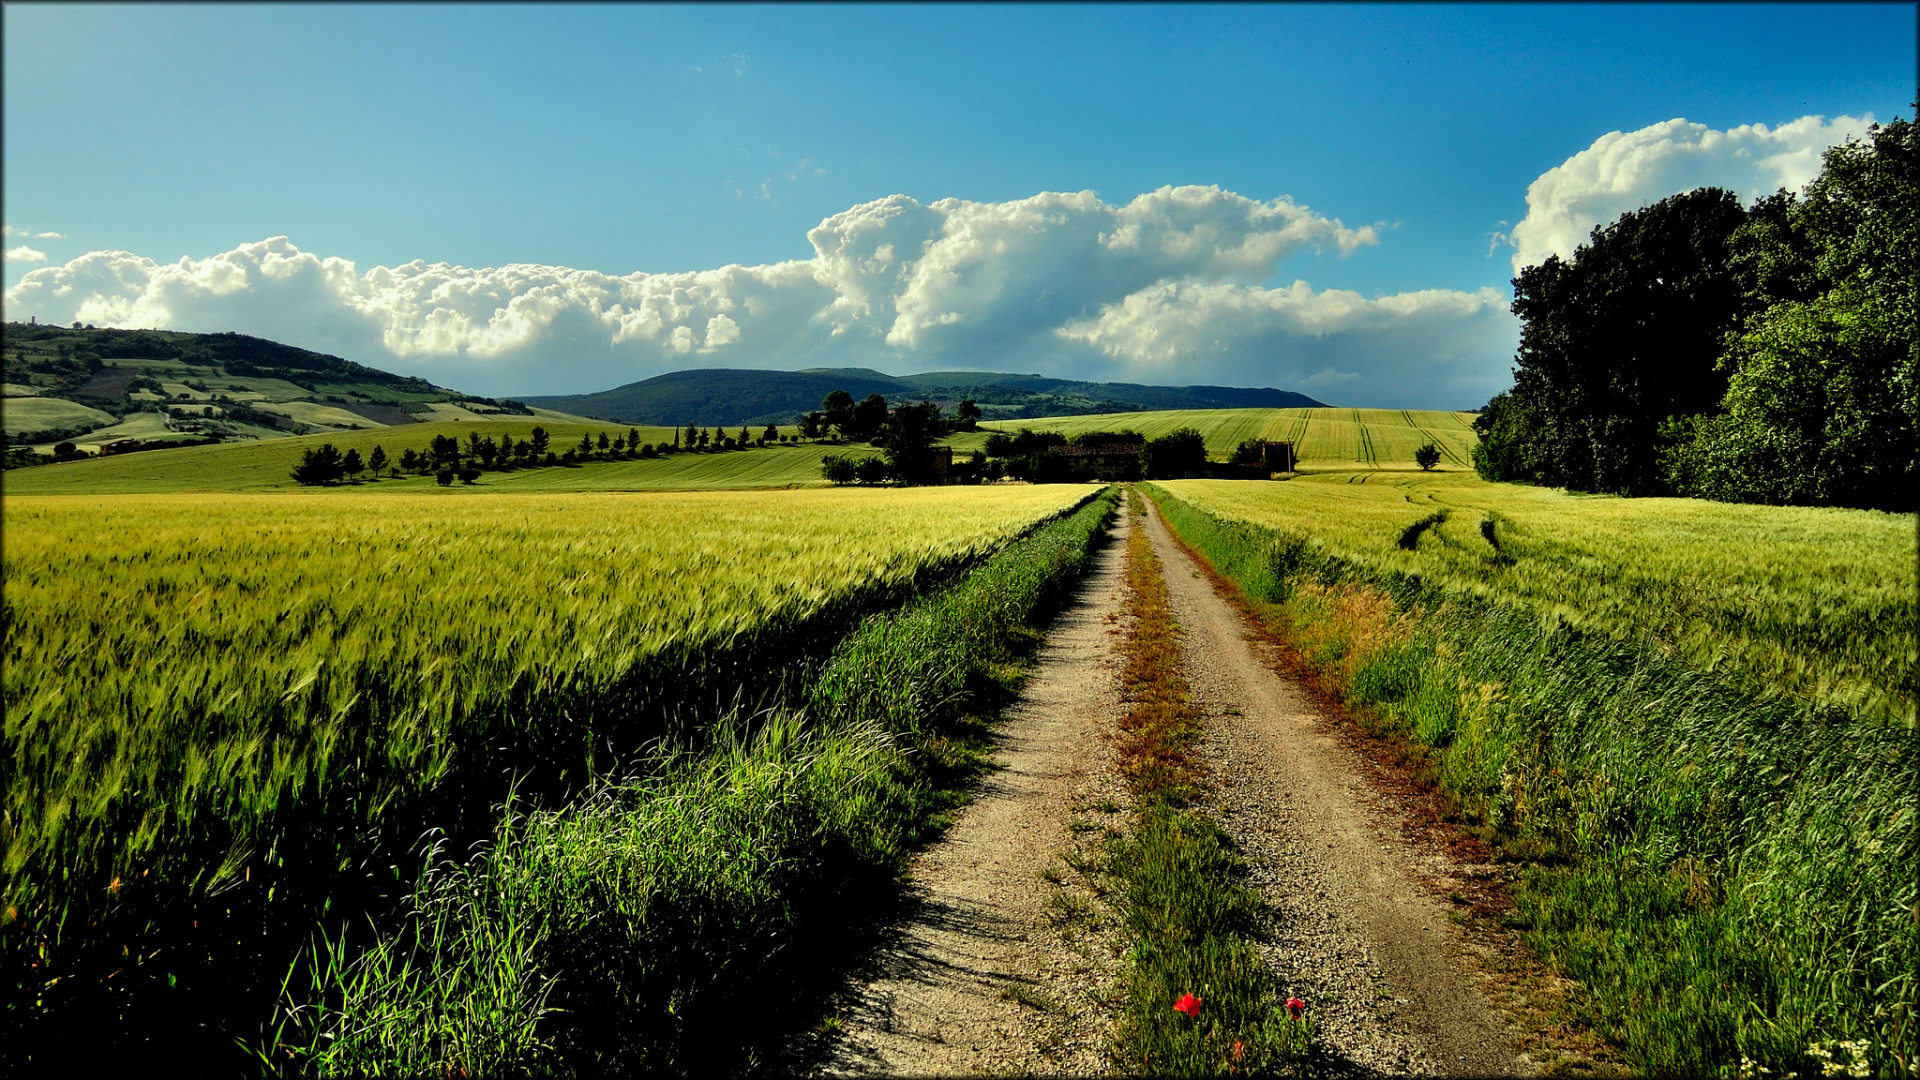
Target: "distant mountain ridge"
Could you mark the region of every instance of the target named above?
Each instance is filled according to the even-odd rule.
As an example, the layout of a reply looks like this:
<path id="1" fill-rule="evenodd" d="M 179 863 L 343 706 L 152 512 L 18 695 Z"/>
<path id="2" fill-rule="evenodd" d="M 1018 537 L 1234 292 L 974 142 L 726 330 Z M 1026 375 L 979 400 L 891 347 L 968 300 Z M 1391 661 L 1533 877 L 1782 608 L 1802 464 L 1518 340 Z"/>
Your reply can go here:
<path id="1" fill-rule="evenodd" d="M 819 406 L 829 392 L 843 388 L 857 400 L 876 392 L 891 402 L 927 398 L 947 408 L 970 397 L 989 419 L 1001 420 L 1106 413 L 1188 409 L 1325 407 L 1325 403 L 1288 390 L 1200 385 L 1174 387 L 1052 379 L 1035 374 L 953 371 L 894 376 L 866 368 L 817 368 L 792 371 L 741 369 L 697 369 L 674 372 L 593 394 L 526 397 L 526 404 L 621 423 L 654 425 L 791 423 Z"/>

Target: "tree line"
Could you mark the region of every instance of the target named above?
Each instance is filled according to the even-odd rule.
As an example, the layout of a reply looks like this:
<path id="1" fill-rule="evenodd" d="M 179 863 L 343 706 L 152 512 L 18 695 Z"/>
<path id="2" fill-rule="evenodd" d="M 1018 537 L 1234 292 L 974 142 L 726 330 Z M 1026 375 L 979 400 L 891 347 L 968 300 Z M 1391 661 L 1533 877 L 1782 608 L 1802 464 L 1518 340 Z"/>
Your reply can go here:
<path id="1" fill-rule="evenodd" d="M 1084 432 L 1073 436 L 1024 428 L 1012 434 L 997 432 L 988 435 L 984 449 L 949 465 L 945 480 L 958 483 L 991 482 L 1006 478 L 1036 483 L 1079 482 L 1094 478 L 1106 480 L 1172 479 L 1206 475 L 1211 471 L 1203 436 L 1197 429 L 1186 427 L 1151 440 L 1132 430 Z M 882 416 L 869 440 L 884 451 L 883 457 L 858 459 L 841 454 L 822 457 L 822 476 L 836 484 L 923 484 L 937 481 L 932 463 L 934 440 L 951 431 L 976 429 L 980 412 L 972 401 L 962 401 L 953 420 L 942 418 L 938 405 L 928 401 L 889 410 L 878 393 L 859 404 L 870 409 L 864 421 L 845 410 L 852 400 L 844 391 L 834 391 L 816 417 L 843 416 L 852 421 L 842 434 L 864 431 L 873 416 Z M 1246 440 L 1236 451 L 1233 464 L 1256 464 L 1263 460 L 1260 440 Z M 1095 466 L 1085 457 L 1056 453 L 1063 448 L 1106 449 Z"/>
<path id="2" fill-rule="evenodd" d="M 1070 437 L 1057 432 L 1037 431 L 1023 428 L 1011 435 L 998 433 L 988 436 L 985 449 L 987 457 L 1013 479 L 1037 483 L 1077 482 L 1092 478 L 1112 480 L 1173 479 L 1202 476 L 1208 472 L 1209 461 L 1203 435 L 1195 428 L 1183 427 L 1152 440 L 1130 429 L 1082 432 Z M 1108 451 L 1099 467 L 1086 466 L 1072 456 L 1054 452 L 1066 448 L 1100 448 Z"/>
<path id="3" fill-rule="evenodd" d="M 470 430 L 464 442 L 455 436 L 436 435 L 425 448 L 404 450 L 394 459 L 378 444 L 364 458 L 357 449 L 341 450 L 329 443 L 305 450 L 290 476 L 304 486 L 326 486 L 370 474 L 373 480 L 405 474 L 434 475 L 440 484 L 448 487 L 456 480 L 470 485 L 485 472 L 571 466 L 593 461 L 655 459 L 685 452 L 716 453 L 798 441 L 798 436 L 785 436 L 771 423 L 755 436 L 744 423 L 735 435 L 716 427 L 707 431 L 690 424 L 683 430 L 675 428 L 672 443 L 642 443 L 638 428 L 630 428 L 625 434 L 583 433 L 578 444 L 556 450 L 547 431 L 535 426 L 526 438 L 517 439 L 503 432 L 499 439 Z"/>
<path id="4" fill-rule="evenodd" d="M 1916 328 L 1916 296 L 1920 286 L 1920 155 L 1913 122 L 1899 119 L 1825 152 L 1821 174 L 1799 195 L 1783 190 L 1747 207 L 1729 190 L 1705 188 L 1673 196 L 1596 229 L 1570 260 L 1552 257 L 1515 277 L 1513 310 L 1523 323 L 1512 388 L 1493 398 L 1475 424 L 1482 438 L 1472 457 L 1482 477 L 1629 495 L 1685 495 L 1727 501 L 1911 511 L 1920 499 L 1920 332 Z"/>

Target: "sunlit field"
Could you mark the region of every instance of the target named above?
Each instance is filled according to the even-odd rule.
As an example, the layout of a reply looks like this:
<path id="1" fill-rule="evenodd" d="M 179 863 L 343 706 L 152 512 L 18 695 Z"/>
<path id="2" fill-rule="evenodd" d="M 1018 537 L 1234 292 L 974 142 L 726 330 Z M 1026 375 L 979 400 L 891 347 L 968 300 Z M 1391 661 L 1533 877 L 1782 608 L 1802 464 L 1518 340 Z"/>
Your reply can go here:
<path id="1" fill-rule="evenodd" d="M 1470 451 L 1477 438 L 1471 427 L 1472 413 L 1373 409 L 1315 408 L 1279 409 L 1181 410 L 992 422 L 981 426 L 1010 433 L 1023 428 L 1060 432 L 1070 437 L 1081 432 L 1132 430 L 1154 439 L 1186 426 L 1201 431 L 1210 457 L 1224 461 L 1243 439 L 1293 441 L 1302 471 L 1369 469 L 1414 469 L 1414 450 L 1430 442 L 1442 452 L 1440 469 L 1471 471 Z"/>
<path id="2" fill-rule="evenodd" d="M 1911 716 L 1915 601 L 1914 518 L 1867 511 L 1766 507 L 1681 499 L 1624 499 L 1418 473 L 1404 475 L 1332 474 L 1270 485 L 1200 480 L 1167 482 L 1166 489 L 1211 514 L 1301 536 L 1370 571 L 1423 575 L 1454 588 L 1523 601 L 1539 610 L 1627 637 L 1649 636 L 1695 666 L 1741 671 L 1767 686 L 1872 711 Z"/>
<path id="3" fill-rule="evenodd" d="M 87 952 L 141 946 L 142 927 L 174 902 L 258 881 L 280 881 L 280 902 L 321 903 L 297 884 L 332 881 L 394 819 L 430 796 L 491 816 L 505 790 L 457 795 L 466 775 L 592 769 L 595 755 L 739 705 L 726 694 L 829 651 L 847 622 L 989 554 L 1087 497 L 1087 489 L 1067 486 L 662 494 L 516 494 L 463 490 L 384 494 L 331 490 L 277 494 L 6 498 L 6 603 L 5 960 L 57 979 Z"/>

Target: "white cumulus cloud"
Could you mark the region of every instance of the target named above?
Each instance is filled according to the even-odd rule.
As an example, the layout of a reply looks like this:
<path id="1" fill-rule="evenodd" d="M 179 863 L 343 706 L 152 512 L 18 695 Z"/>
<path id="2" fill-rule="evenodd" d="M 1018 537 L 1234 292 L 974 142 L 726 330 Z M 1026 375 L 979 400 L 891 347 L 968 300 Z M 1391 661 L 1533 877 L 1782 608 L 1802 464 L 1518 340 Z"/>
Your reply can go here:
<path id="1" fill-rule="evenodd" d="M 1171 382 L 1232 382 L 1314 390 L 1346 404 L 1475 406 L 1503 383 L 1513 337 L 1511 316 L 1491 293 L 1424 292 L 1369 300 L 1346 292 L 1259 288 L 1288 257 L 1307 251 L 1347 255 L 1380 241 L 1372 227 L 1349 228 L 1285 197 L 1263 202 L 1214 187 L 1166 187 L 1114 205 L 1089 192 L 1049 193 L 993 204 L 946 198 L 926 205 L 902 194 L 853 207 L 810 230 L 811 259 L 674 273 L 622 275 L 522 263 L 481 269 L 420 261 L 361 270 L 353 261 L 303 251 L 281 236 L 203 258 L 163 264 L 129 252 L 103 250 L 28 272 L 4 297 L 8 318 L 210 331 L 231 329 L 313 348 L 479 393 L 528 394 L 593 391 L 689 366 L 744 367 L 868 366 L 899 372 L 959 367 Z"/>
<path id="2" fill-rule="evenodd" d="M 4 260 L 10 262 L 40 262 L 45 261 L 47 257 L 45 253 L 23 244 L 4 250 Z"/>
<path id="3" fill-rule="evenodd" d="M 1489 287 L 1473 293 L 1434 289 L 1370 299 L 1346 290 L 1315 291 L 1304 281 L 1295 281 L 1289 288 L 1271 289 L 1229 284 L 1157 284 L 1104 309 L 1096 317 L 1070 323 L 1056 331 L 1061 337 L 1086 343 L 1121 364 L 1129 381 L 1161 382 L 1199 361 L 1229 382 L 1263 381 L 1331 401 L 1364 398 L 1377 405 L 1411 407 L 1430 402 L 1480 403 L 1505 386 L 1505 366 L 1487 364 L 1488 355 L 1511 356 L 1518 331 L 1504 296 Z"/>
<path id="4" fill-rule="evenodd" d="M 1678 118 L 1630 132 L 1610 132 L 1534 181 L 1527 192 L 1528 213 L 1510 234 L 1515 272 L 1555 254 L 1569 258 L 1595 227 L 1665 197 L 1705 186 L 1724 187 L 1749 200 L 1786 188 L 1795 191 L 1819 174 L 1824 149 L 1865 133 L 1873 117 L 1805 117 L 1771 128 L 1764 124 L 1745 125 L 1722 131 Z"/>

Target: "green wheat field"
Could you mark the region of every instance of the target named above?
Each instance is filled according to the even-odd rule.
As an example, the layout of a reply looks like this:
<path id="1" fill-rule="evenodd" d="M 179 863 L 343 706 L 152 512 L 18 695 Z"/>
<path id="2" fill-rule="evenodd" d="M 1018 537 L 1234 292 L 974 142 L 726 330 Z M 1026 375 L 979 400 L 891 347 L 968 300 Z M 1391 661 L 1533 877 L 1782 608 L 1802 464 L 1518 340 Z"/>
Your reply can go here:
<path id="1" fill-rule="evenodd" d="M 478 429 L 526 439 L 533 420 L 438 423 L 125 455 L 6 474 L 4 946 L 9 1014 L 61 1024 L 118 1010 L 156 1028 L 214 1015 L 203 1052 L 236 1068 L 337 1076 L 375 1072 L 745 1068 L 773 1050 L 729 1025 L 741 1008 L 807 1025 L 797 994 L 893 889 L 901 862 L 962 795 L 975 721 L 1080 569 L 1115 496 L 1085 485 L 836 490 L 819 479 L 821 454 L 879 451 L 818 441 L 489 473 L 452 487 L 418 474 L 303 490 L 287 472 L 319 443 L 389 455 Z M 950 441 L 964 455 L 996 430 L 1200 432 L 1217 460 L 1247 437 L 1294 440 L 1302 470 L 1289 482 L 1182 480 L 1149 486 L 1177 532 L 1267 609 L 1360 713 L 1426 748 L 1443 793 L 1523 871 L 1516 924 L 1547 962 L 1585 987 L 1584 1018 L 1650 1071 L 1696 1072 L 1742 1054 L 1784 1065 L 1835 1039 L 1868 1039 L 1879 1061 L 1912 1060 L 1914 818 L 1898 796 L 1913 789 L 1915 522 L 1911 515 L 1588 496 L 1474 478 L 1467 413 L 1313 409 L 1143 413 L 987 425 Z M 542 420 L 557 448 L 627 427 Z M 1430 473 L 1412 462 L 1426 442 L 1443 452 Z"/>

